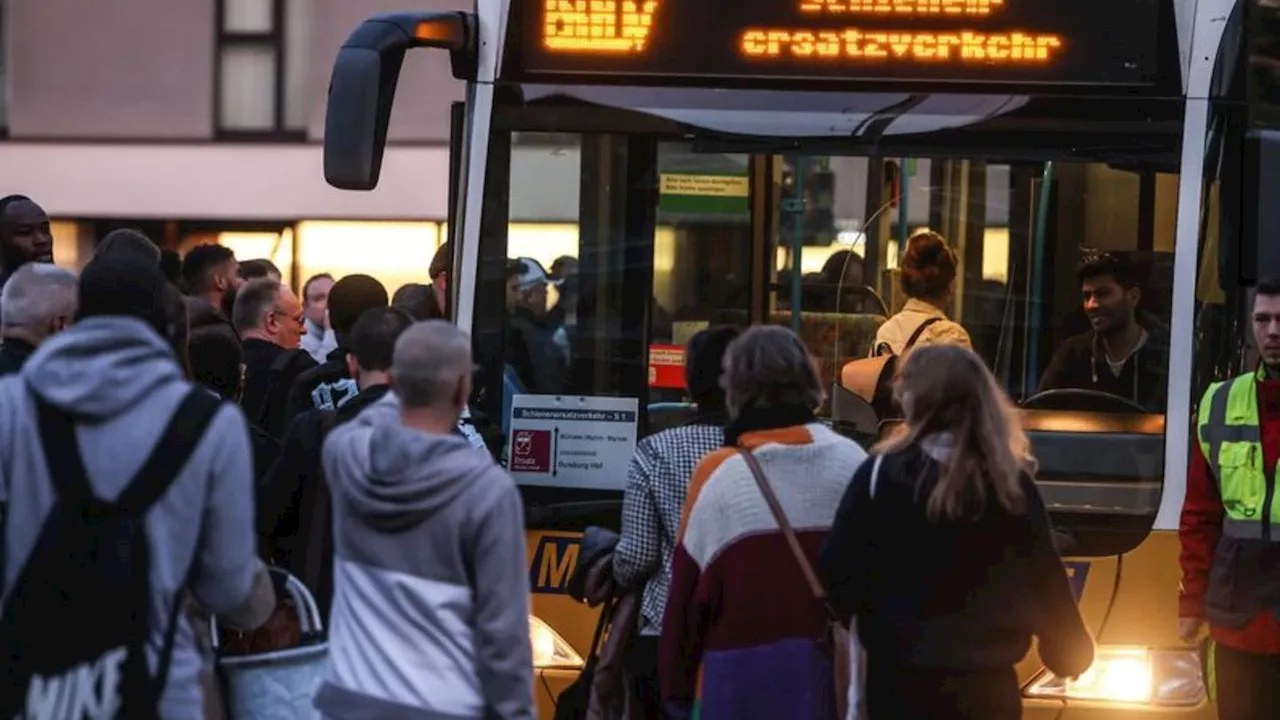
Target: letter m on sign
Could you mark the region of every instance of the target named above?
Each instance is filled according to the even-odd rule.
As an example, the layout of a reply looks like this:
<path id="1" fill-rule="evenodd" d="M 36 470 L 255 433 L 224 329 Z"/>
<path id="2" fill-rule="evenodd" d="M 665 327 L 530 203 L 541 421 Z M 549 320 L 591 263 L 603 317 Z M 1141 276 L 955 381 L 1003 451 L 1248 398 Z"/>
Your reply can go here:
<path id="1" fill-rule="evenodd" d="M 540 539 L 530 567 L 530 585 L 534 593 L 555 594 L 566 594 L 568 580 L 578 558 L 580 547 L 578 538 L 570 537 L 544 536 Z"/>

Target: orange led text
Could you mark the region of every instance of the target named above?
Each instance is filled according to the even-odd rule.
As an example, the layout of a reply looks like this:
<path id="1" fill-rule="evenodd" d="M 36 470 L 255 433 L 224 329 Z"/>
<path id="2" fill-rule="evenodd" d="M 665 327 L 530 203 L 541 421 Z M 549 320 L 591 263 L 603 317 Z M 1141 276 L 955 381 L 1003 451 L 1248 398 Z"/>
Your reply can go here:
<path id="1" fill-rule="evenodd" d="M 543 41 L 546 48 L 553 50 L 608 54 L 637 54 L 644 51 L 651 29 L 654 13 L 658 4 L 657 0 L 542 0 L 545 6 Z"/>
<path id="2" fill-rule="evenodd" d="M 834 61 L 849 59 L 864 61 L 899 60 L 926 62 L 943 62 L 954 61 L 1010 65 L 1038 65 L 1050 62 L 1065 43 L 1058 35 L 1016 32 L 944 31 L 889 31 L 846 28 L 839 30 L 748 29 L 741 34 L 740 51 L 745 57 L 768 59 L 787 57 Z"/>
<path id="3" fill-rule="evenodd" d="M 802 13 L 811 14 L 844 15 L 926 15 L 983 16 L 991 14 L 993 10 L 1004 5 L 1004 0 L 800 0 L 799 8 Z"/>

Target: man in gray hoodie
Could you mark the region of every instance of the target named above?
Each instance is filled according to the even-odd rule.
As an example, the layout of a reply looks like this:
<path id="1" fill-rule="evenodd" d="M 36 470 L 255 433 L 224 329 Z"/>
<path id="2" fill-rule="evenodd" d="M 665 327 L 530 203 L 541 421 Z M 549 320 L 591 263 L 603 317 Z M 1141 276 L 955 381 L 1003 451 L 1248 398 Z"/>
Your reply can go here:
<path id="1" fill-rule="evenodd" d="M 529 622 L 530 607 L 521 498 L 511 478 L 488 457 L 452 431 L 470 394 L 471 358 L 469 342 L 460 330 L 445 321 L 427 321 L 410 326 L 396 342 L 391 371 L 392 392 L 331 432 L 323 448 L 324 473 L 331 489 L 335 536 L 335 587 L 330 623 L 330 671 L 315 704 L 328 719 L 403 718 L 410 720 L 500 719 L 529 720 L 535 717 Z"/>
<path id="2" fill-rule="evenodd" d="M 7 601 L 57 501 L 36 415 L 36 396 L 75 422 L 74 431 L 88 484 L 98 498 L 113 502 L 145 463 L 176 410 L 194 387 L 182 376 L 172 343 L 186 331 L 165 309 L 166 281 L 156 263 L 127 254 L 94 258 L 83 271 L 78 291 L 80 318 L 71 328 L 43 342 L 19 373 L 0 380 L 0 501 L 4 515 L 0 597 Z M 218 409 L 180 471 L 145 515 L 145 527 L 150 539 L 150 609 L 149 651 L 153 675 L 175 605 L 181 598 L 185 582 L 197 601 L 238 629 L 252 629 L 264 623 L 275 604 L 270 581 L 255 553 L 251 456 L 245 420 L 239 408 L 227 402 Z M 158 715 L 166 720 L 201 720 L 203 713 L 200 679 L 202 662 L 190 624 L 179 620 Z"/>

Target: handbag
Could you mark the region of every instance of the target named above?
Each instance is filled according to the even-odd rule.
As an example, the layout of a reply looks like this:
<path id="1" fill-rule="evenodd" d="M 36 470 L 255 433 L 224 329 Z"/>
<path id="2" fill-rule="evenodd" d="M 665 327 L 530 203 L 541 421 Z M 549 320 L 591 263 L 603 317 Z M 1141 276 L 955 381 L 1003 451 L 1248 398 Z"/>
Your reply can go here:
<path id="1" fill-rule="evenodd" d="M 830 659 L 832 667 L 837 717 L 844 718 L 847 712 L 851 673 L 852 650 L 850 633 L 840 621 L 838 615 L 831 606 L 824 589 L 797 538 L 759 462 L 748 449 L 739 448 L 739 452 L 745 461 L 776 521 L 815 599 L 822 605 L 827 617 L 820 644 Z"/>

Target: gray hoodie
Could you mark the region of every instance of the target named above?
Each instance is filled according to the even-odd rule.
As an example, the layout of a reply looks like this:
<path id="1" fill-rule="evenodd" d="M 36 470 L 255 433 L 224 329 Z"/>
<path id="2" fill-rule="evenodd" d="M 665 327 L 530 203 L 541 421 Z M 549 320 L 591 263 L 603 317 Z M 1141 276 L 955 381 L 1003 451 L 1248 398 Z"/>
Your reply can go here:
<path id="1" fill-rule="evenodd" d="M 487 456 L 456 434 L 432 435 L 402 426 L 397 396 L 391 393 L 330 433 L 323 450 L 324 472 L 331 489 L 335 536 L 334 596 L 330 622 L 330 671 L 315 704 L 329 718 L 393 718 L 411 720 L 474 718 L 531 719 L 535 716 L 529 622 L 530 607 L 521 498 L 511 478 Z"/>
<path id="2" fill-rule="evenodd" d="M 32 390 L 59 407 L 87 417 L 89 421 L 76 425 L 79 445 L 90 483 L 102 499 L 114 499 L 146 460 L 177 406 L 193 386 L 182 378 L 173 352 L 159 334 L 138 319 L 95 316 L 43 342 L 19 374 L 0 379 L 0 501 L 6 505 L 3 533 L 3 592 L 6 598 L 34 545 L 55 500 L 37 427 Z M 239 408 L 227 403 L 217 414 L 178 477 L 147 515 L 147 527 L 151 537 L 151 658 L 153 671 L 170 611 L 188 571 L 195 562 L 190 589 L 201 604 L 220 615 L 237 612 L 249 598 L 258 569 L 255 548 L 251 453 L 245 421 Z M 167 687 L 161 702 L 161 716 L 167 720 L 198 720 L 203 711 L 199 679 L 202 663 L 191 627 L 184 618 L 178 628 Z"/>

